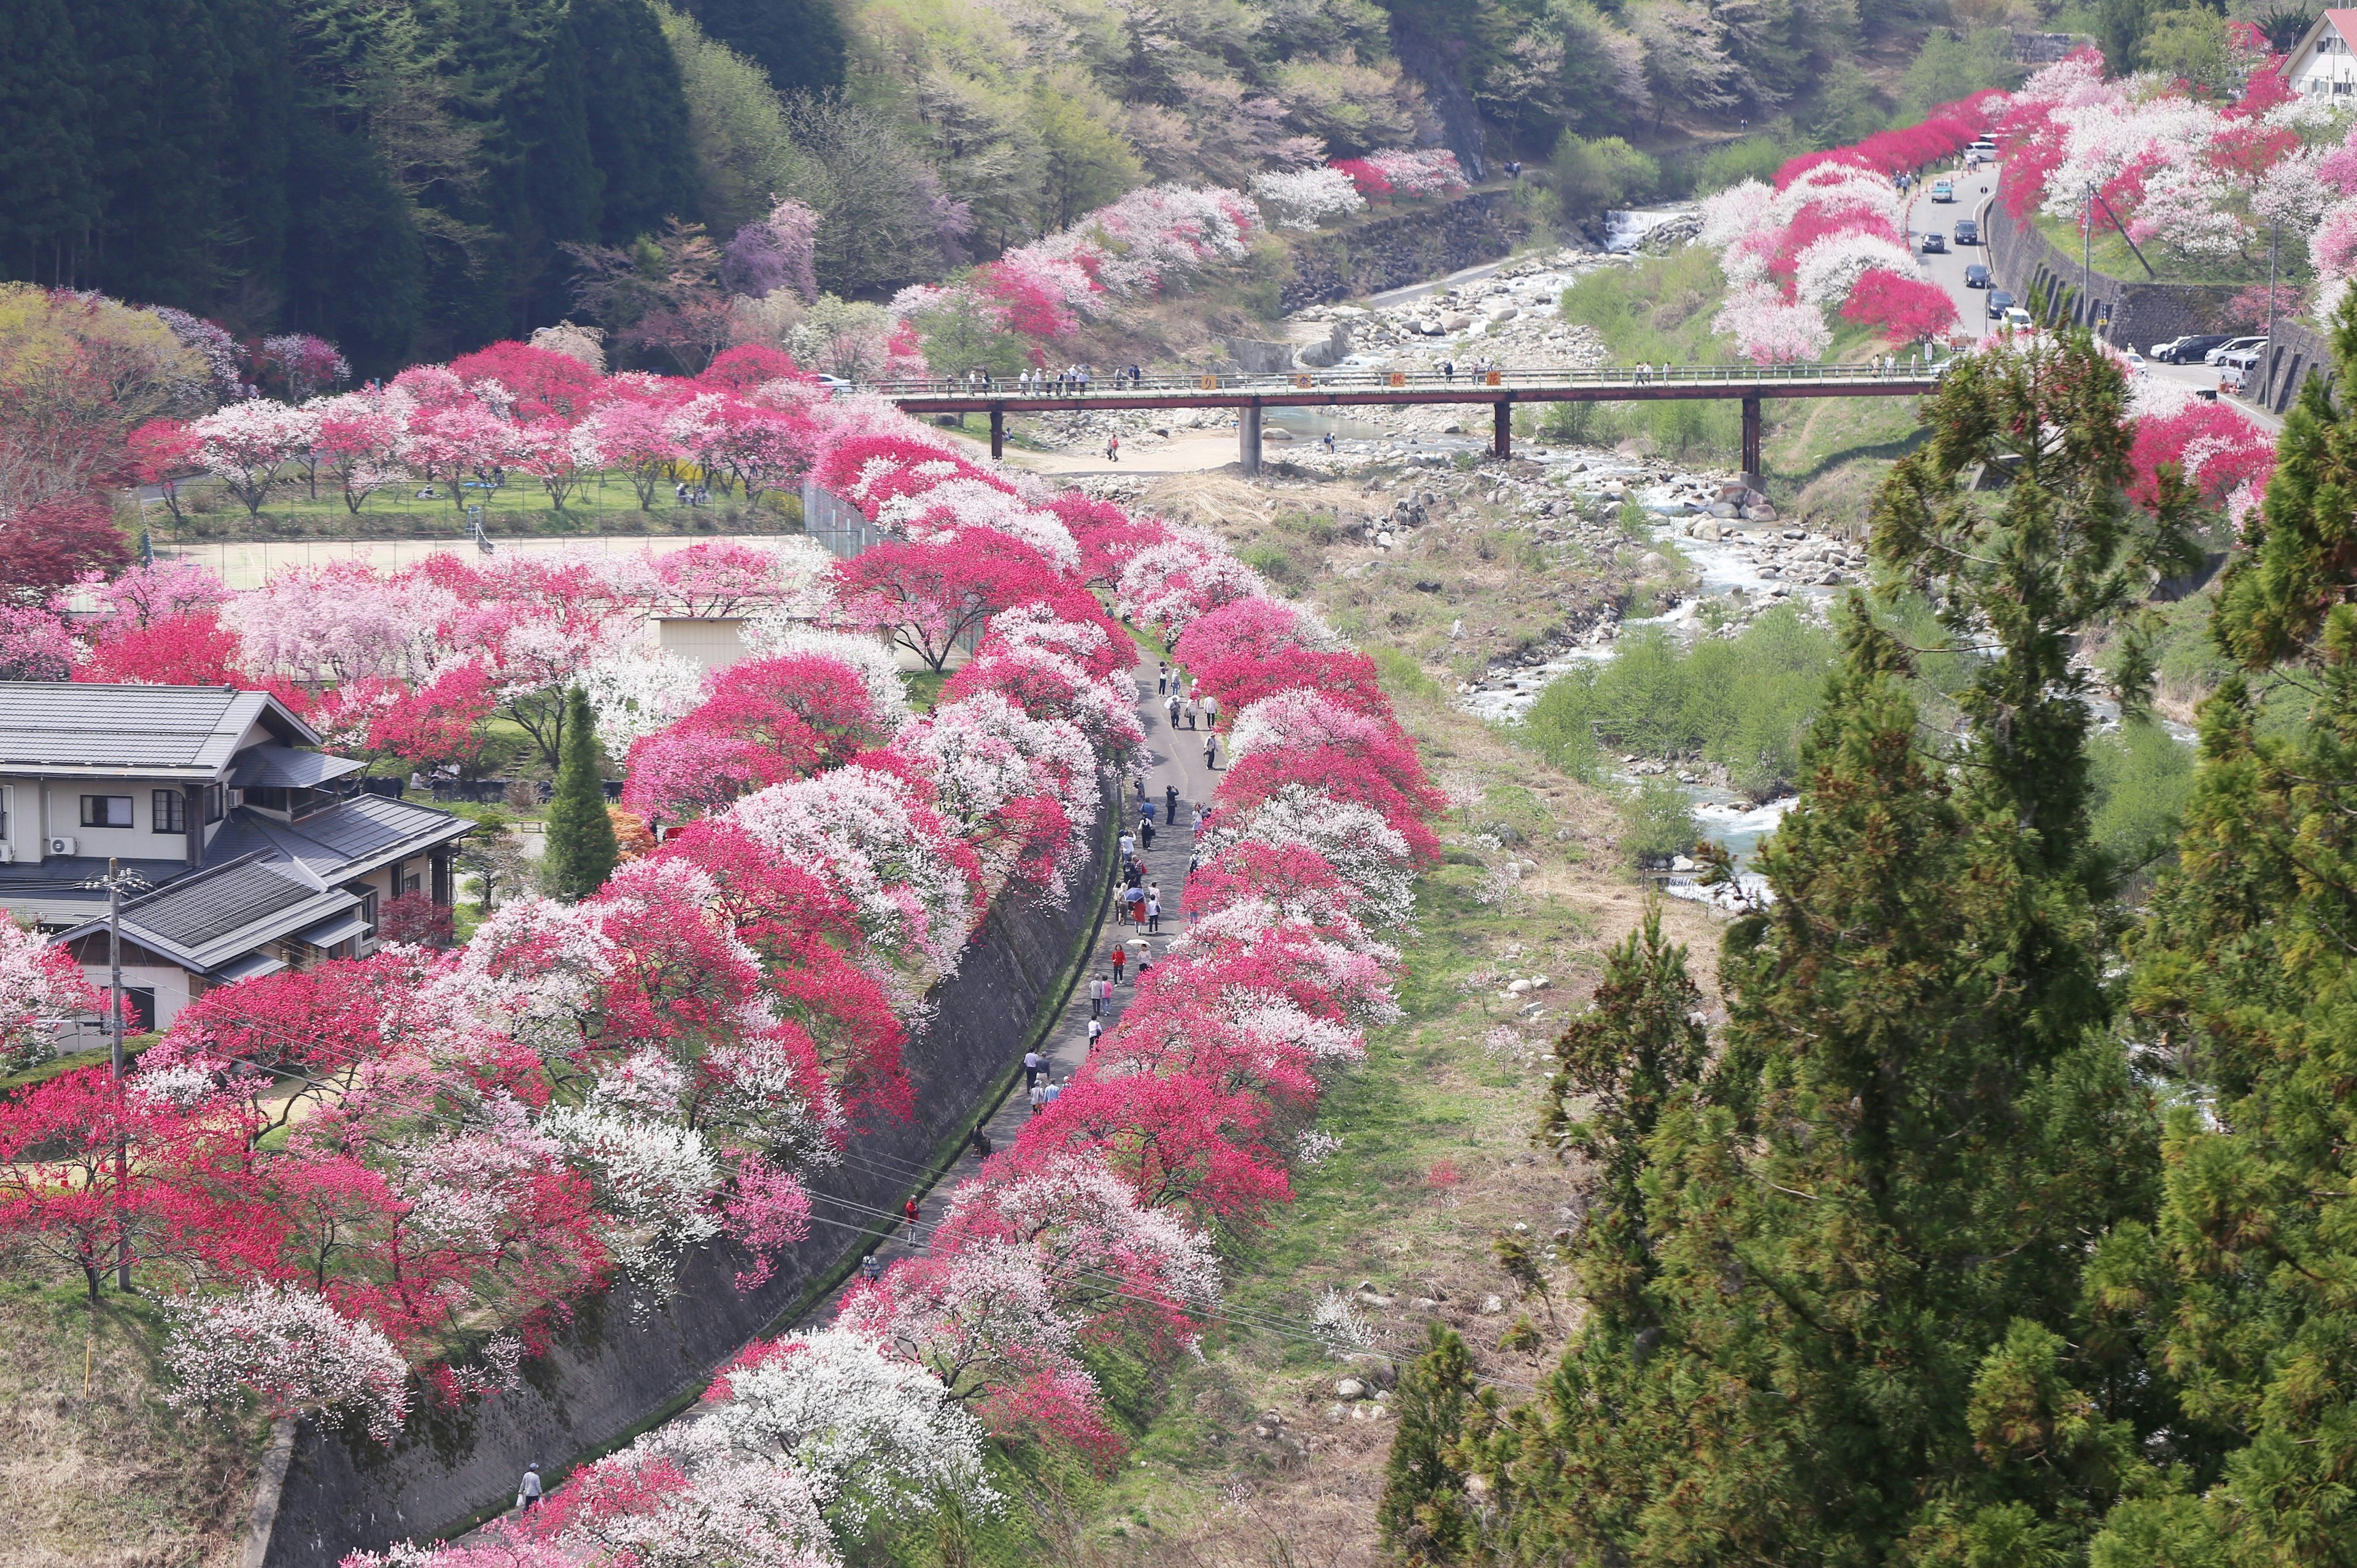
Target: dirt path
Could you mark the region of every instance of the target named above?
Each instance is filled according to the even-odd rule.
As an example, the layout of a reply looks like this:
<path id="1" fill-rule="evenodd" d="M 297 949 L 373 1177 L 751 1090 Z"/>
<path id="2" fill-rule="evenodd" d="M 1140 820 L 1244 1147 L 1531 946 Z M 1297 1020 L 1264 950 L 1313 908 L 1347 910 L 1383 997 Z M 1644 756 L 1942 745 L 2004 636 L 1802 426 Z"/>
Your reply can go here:
<path id="1" fill-rule="evenodd" d="M 1122 783 L 1123 830 L 1135 832 L 1140 822 L 1135 784 L 1141 776 L 1155 811 L 1157 831 L 1151 848 L 1144 852 L 1146 882 L 1160 887 L 1160 931 L 1140 935 L 1120 920 L 1115 907 L 1092 935 L 1092 961 L 1042 1046 L 1050 1079 L 1065 1082 L 1087 1059 L 1091 1007 L 1085 982 L 1101 974 L 1110 979 L 1109 950 L 1118 940 L 1129 963 L 1106 1009 L 1105 1030 L 1110 1035 L 1133 994 L 1139 965 L 1162 959 L 1184 925 L 1178 911 L 1192 852 L 1192 833 L 1183 827 L 1169 830 L 1165 822 L 1168 788 L 1176 788 L 1180 823 L 1190 822 L 1193 808 L 1209 805 L 1219 775 L 1203 765 L 1202 731 L 1172 730 L 1158 694 L 1157 660 L 1142 656 L 1135 669 L 1149 768 Z M 956 1185 L 979 1174 L 983 1157 L 970 1146 L 922 1201 L 917 1227 L 900 1226 L 877 1252 L 882 1264 L 923 1251 L 944 1215 Z M 985 1123 L 985 1133 L 995 1149 L 1009 1148 L 1033 1112 L 1019 1084 Z M 831 1323 L 840 1305 L 840 1292 L 796 1326 L 805 1329 Z M 1074 887 L 1072 897 L 1093 898 L 1094 888 Z"/>

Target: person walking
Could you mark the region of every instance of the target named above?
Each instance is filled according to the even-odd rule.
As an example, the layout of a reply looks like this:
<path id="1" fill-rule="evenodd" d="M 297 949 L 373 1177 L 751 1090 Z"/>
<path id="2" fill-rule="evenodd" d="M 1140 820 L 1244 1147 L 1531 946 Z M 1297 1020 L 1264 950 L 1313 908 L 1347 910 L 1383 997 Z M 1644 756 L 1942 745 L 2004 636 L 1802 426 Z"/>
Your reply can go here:
<path id="1" fill-rule="evenodd" d="M 869 1283 L 880 1282 L 883 1272 L 880 1259 L 876 1251 L 871 1250 L 862 1257 L 859 1268 L 862 1278 Z"/>
<path id="2" fill-rule="evenodd" d="M 1092 1052 L 1103 1035 L 1103 1025 L 1100 1020 L 1092 1018 L 1088 1022 L 1087 1032 L 1088 1049 Z"/>
<path id="3" fill-rule="evenodd" d="M 1187 700 L 1185 708 L 1188 728 L 1191 731 L 1200 727 L 1200 704 L 1197 698 L 1190 695 Z"/>
<path id="4" fill-rule="evenodd" d="M 1161 908 L 1157 892 L 1149 891 L 1146 896 L 1145 906 L 1146 917 L 1146 928 L 1149 932 L 1158 934 L 1158 923 Z"/>
<path id="5" fill-rule="evenodd" d="M 1123 946 L 1117 943 L 1112 948 L 1110 955 L 1114 983 L 1117 985 L 1124 981 L 1124 972 L 1126 961 L 1126 954 Z"/>
<path id="6" fill-rule="evenodd" d="M 1035 1047 L 1027 1051 L 1023 1058 L 1027 1090 L 1036 1083 L 1045 1066 L 1044 1059 Z"/>
<path id="7" fill-rule="evenodd" d="M 1206 693 L 1201 696 L 1205 725 L 1208 729 L 1216 727 L 1219 711 L 1218 701 L 1215 695 Z"/>
<path id="8" fill-rule="evenodd" d="M 1045 1104 L 1047 1085 L 1043 1082 L 1035 1084 L 1027 1090 L 1027 1098 L 1029 1103 L 1032 1116 L 1036 1116 Z"/>
<path id="9" fill-rule="evenodd" d="M 1151 850 L 1157 826 L 1152 816 L 1148 814 L 1140 824 L 1139 832 L 1142 850 Z"/>
<path id="10" fill-rule="evenodd" d="M 527 1466 L 520 1483 L 516 1504 L 519 1509 L 528 1511 L 542 1502 L 544 1494 L 538 1464 L 535 1460 Z"/>
<path id="11" fill-rule="evenodd" d="M 902 1215 L 911 1232 L 915 1231 L 920 1221 L 920 1208 L 918 1198 L 912 1195 L 902 1205 Z"/>
<path id="12" fill-rule="evenodd" d="M 1126 893 L 1128 918 L 1140 935 L 1144 934 L 1147 897 L 1141 886 L 1132 886 Z"/>
<path id="13" fill-rule="evenodd" d="M 1165 784 L 1165 818 L 1171 826 L 1178 826 L 1179 819 L 1179 802 L 1177 786 L 1173 784 Z"/>
<path id="14" fill-rule="evenodd" d="M 1060 1095 L 1063 1084 L 1051 1079 L 1047 1086 L 1045 1099 L 1047 1104 L 1052 1105 Z"/>
<path id="15" fill-rule="evenodd" d="M 1109 435 L 1106 446 L 1106 456 L 1108 461 L 1117 463 L 1119 459 L 1119 438 L 1117 435 Z"/>
<path id="16" fill-rule="evenodd" d="M 1170 691 L 1171 671 L 1168 660 L 1159 660 L 1157 664 L 1157 693 L 1166 694 Z"/>
<path id="17" fill-rule="evenodd" d="M 1087 992 L 1091 1006 L 1091 1020 L 1101 1018 L 1109 990 L 1103 975 L 1092 977 L 1088 983 Z"/>
<path id="18" fill-rule="evenodd" d="M 1206 736 L 1204 745 L 1205 768 L 1216 770 L 1218 764 L 1217 758 L 1219 741 L 1219 736 L 1215 732 Z"/>
<path id="19" fill-rule="evenodd" d="M 1135 854 L 1136 844 L 1135 832 L 1125 831 L 1121 836 L 1119 845 L 1120 853 L 1125 862 Z"/>
<path id="20" fill-rule="evenodd" d="M 1180 698 L 1174 693 L 1167 698 L 1167 708 L 1169 725 L 1174 730 L 1178 727 L 1182 705 Z"/>

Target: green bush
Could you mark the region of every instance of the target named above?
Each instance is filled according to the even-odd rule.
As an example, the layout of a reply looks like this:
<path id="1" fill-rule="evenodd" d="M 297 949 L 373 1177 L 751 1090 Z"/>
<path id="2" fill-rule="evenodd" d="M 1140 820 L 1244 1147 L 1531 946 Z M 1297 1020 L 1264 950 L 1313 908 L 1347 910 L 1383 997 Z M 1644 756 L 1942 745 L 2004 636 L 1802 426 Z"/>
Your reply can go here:
<path id="1" fill-rule="evenodd" d="M 1756 134 L 1719 145 L 1702 157 L 1695 171 L 1695 188 L 1696 195 L 1708 195 L 1751 178 L 1769 183 L 1781 165 L 1803 149 L 1772 134 Z"/>
<path id="2" fill-rule="evenodd" d="M 1381 687 L 1395 702 L 1409 700 L 1437 701 L 1442 693 L 1439 683 L 1426 673 L 1415 658 L 1397 648 L 1376 643 L 1370 650 Z"/>
<path id="3" fill-rule="evenodd" d="M 1765 796 L 1797 777 L 1800 741 L 1815 713 L 1836 650 L 1831 633 L 1803 621 L 1795 611 L 1781 607 L 1764 614 L 1735 639 L 1709 639 L 1684 650 L 1666 633 L 1652 628 L 1627 636 L 1613 660 L 1568 672 L 1547 686 L 1522 725 L 1521 737 L 1566 770 L 1592 779 L 1613 754 L 1667 757 L 1696 751 L 1727 767 L 1737 787 Z"/>
<path id="4" fill-rule="evenodd" d="M 2136 719 L 2113 733 L 2096 736 L 2087 747 L 2092 791 L 2092 830 L 2098 846 L 2124 869 L 2143 866 L 2172 851 L 2193 785 L 2194 754 L 2156 722 Z"/>
<path id="5" fill-rule="evenodd" d="M 1663 778 L 1648 779 L 1622 798 L 1620 810 L 1622 848 L 1634 862 L 1656 861 L 1690 851 L 1702 837 L 1686 796 L 1678 785 Z"/>
<path id="6" fill-rule="evenodd" d="M 1549 181 L 1570 213 L 1599 210 L 1649 199 L 1659 188 L 1662 171 L 1656 161 L 1619 136 L 1588 139 L 1567 130 L 1557 143 L 1549 169 Z"/>

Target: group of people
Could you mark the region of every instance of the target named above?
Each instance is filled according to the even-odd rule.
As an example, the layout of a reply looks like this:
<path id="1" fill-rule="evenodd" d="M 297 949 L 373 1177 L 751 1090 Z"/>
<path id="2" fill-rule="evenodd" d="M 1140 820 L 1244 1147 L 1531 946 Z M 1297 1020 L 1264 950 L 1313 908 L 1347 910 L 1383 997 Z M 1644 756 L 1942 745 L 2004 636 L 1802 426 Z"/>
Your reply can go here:
<path id="1" fill-rule="evenodd" d="M 1477 383 L 1485 382 L 1490 373 L 1502 368 L 1496 360 L 1484 358 L 1477 358 L 1467 368 L 1470 376 Z M 1439 368 L 1445 381 L 1452 383 L 1457 371 L 1453 359 L 1444 359 Z"/>
<path id="2" fill-rule="evenodd" d="M 1043 368 L 1026 369 L 1017 378 L 1017 391 L 1024 395 L 1084 395 L 1098 376 L 1095 366 L 1085 362 L 1076 362 L 1055 371 Z M 1114 372 L 1114 382 L 1137 382 L 1143 380 L 1142 367 L 1133 364 Z"/>
<path id="3" fill-rule="evenodd" d="M 1162 661 L 1157 678 L 1157 691 L 1163 701 L 1171 728 L 1178 729 L 1183 717 L 1186 728 L 1191 730 L 1214 728 L 1218 714 L 1217 697 L 1200 691 L 1200 682 L 1190 683 L 1183 671 L 1174 671 L 1167 661 Z M 1169 825 L 1178 826 L 1174 818 Z M 1174 789 L 1170 793 L 1175 803 Z"/>
<path id="4" fill-rule="evenodd" d="M 704 507 L 711 504 L 708 488 L 701 483 L 692 485 L 683 482 L 674 483 L 675 504 L 691 507 Z"/>

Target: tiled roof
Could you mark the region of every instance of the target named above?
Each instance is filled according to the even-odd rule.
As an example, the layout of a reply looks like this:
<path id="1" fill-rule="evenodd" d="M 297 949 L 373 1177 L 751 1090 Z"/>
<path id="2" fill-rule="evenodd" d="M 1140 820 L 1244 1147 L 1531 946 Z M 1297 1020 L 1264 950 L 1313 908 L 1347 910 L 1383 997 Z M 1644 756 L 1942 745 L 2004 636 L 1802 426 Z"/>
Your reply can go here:
<path id="1" fill-rule="evenodd" d="M 296 863 L 325 881 L 356 875 L 399 854 L 422 853 L 430 846 L 464 834 L 474 824 L 450 813 L 401 800 L 362 795 L 289 824 L 245 807 L 235 811 L 209 844 L 208 858 L 221 858 L 256 853 Z"/>
<path id="2" fill-rule="evenodd" d="M 227 781 L 237 786 L 309 788 L 359 770 L 367 765 L 360 760 L 270 744 L 251 746 L 237 755 Z"/>
<path id="3" fill-rule="evenodd" d="M 248 856 L 208 868 L 124 905 L 121 926 L 126 939 L 197 970 L 210 970 L 242 958 L 263 944 L 360 908 L 360 899 L 350 892 L 326 887 L 296 865 Z M 62 942 L 104 929 L 103 918 L 85 924 L 59 939 Z"/>
<path id="4" fill-rule="evenodd" d="M 319 737 L 268 693 L 218 686 L 173 686 L 0 681 L 0 767 L 47 768 L 65 772 L 135 768 L 212 773 L 228 763 L 238 741 L 257 719 L 269 714 L 273 728 L 286 738 L 315 745 Z"/>

